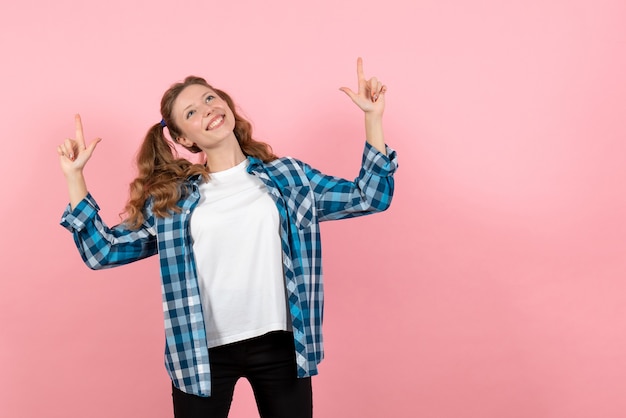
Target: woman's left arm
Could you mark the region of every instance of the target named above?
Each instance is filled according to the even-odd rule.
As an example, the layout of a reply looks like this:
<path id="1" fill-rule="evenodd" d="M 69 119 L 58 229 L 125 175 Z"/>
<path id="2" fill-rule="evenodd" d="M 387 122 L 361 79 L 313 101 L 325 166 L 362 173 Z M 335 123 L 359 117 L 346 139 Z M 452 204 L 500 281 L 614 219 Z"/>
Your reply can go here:
<path id="1" fill-rule="evenodd" d="M 340 90 L 346 93 L 359 108 L 364 112 L 365 118 L 366 141 L 380 152 L 386 155 L 386 150 L 382 124 L 382 120 L 385 104 L 385 95 L 387 88 L 375 77 L 370 78 L 369 80 L 365 78 L 363 70 L 363 60 L 359 57 L 357 60 L 357 69 L 358 89 L 356 93 L 347 87 L 341 87 Z"/>
<path id="2" fill-rule="evenodd" d="M 352 181 L 324 174 L 301 161 L 290 159 L 281 159 L 281 164 L 274 164 L 279 175 L 276 183 L 282 183 L 279 178 L 288 179 L 292 186 L 308 185 L 305 191 L 303 187 L 284 188 L 283 194 L 297 194 L 291 197 L 288 205 L 299 217 L 308 218 L 308 211 L 314 209 L 318 221 L 342 219 L 365 215 L 386 210 L 391 203 L 394 189 L 394 174 L 398 166 L 396 152 L 385 145 L 382 124 L 382 116 L 384 111 L 386 86 L 382 85 L 375 77 L 368 80 L 364 77 L 362 58 L 357 59 L 358 93 L 346 87 L 341 88 L 365 114 L 366 142 L 358 176 Z M 310 199 L 300 193 L 310 193 Z"/>
<path id="3" fill-rule="evenodd" d="M 304 163 L 298 161 L 298 170 L 302 170 L 310 188 L 318 221 L 334 220 L 361 216 L 386 210 L 391 203 L 394 190 L 394 174 L 398 166 L 396 152 L 387 146 L 387 153 L 382 153 L 376 149 L 370 143 L 366 143 L 358 176 L 352 181 L 337 177 L 324 174 Z"/>

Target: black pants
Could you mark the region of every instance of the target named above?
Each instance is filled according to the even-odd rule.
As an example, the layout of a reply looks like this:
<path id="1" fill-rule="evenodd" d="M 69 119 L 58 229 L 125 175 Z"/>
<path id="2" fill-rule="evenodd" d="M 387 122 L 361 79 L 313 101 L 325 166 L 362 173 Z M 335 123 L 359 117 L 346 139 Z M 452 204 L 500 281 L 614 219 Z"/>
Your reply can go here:
<path id="1" fill-rule="evenodd" d="M 186 394 L 173 386 L 173 395 L 174 414 L 176 418 L 227 418 L 231 406 L 235 384 L 241 376 L 247 378 L 253 391 L 261 418 L 312 418 L 312 393 L 311 378 L 300 379 L 296 377 L 296 368 L 293 335 L 288 332 L 270 332 L 263 336 L 209 349 L 211 368 L 211 396 L 207 398 Z"/>

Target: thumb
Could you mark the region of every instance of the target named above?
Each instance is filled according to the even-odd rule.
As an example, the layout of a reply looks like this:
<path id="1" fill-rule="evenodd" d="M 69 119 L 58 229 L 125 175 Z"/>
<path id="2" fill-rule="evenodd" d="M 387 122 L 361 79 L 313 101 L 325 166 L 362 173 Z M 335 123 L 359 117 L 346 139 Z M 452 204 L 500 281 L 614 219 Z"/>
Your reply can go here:
<path id="1" fill-rule="evenodd" d="M 96 138 L 90 143 L 86 150 L 88 153 L 88 155 L 91 155 L 95 149 L 97 145 L 102 139 L 100 138 Z"/>
<path id="2" fill-rule="evenodd" d="M 357 94 L 347 87 L 341 87 L 339 90 L 343 91 L 347 95 L 354 101 L 356 101 Z"/>

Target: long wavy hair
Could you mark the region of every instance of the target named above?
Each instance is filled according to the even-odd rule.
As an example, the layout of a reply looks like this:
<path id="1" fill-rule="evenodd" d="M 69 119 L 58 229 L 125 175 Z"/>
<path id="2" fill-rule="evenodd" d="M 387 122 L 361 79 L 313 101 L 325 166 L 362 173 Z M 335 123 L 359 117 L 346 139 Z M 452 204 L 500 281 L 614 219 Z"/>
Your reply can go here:
<path id="1" fill-rule="evenodd" d="M 152 210 L 155 216 L 162 217 L 170 216 L 172 212 L 179 213 L 181 209 L 176 205 L 186 191 L 183 182 L 190 177 L 200 174 L 206 182 L 210 176 L 204 164 L 195 164 L 184 158 L 179 157 L 172 142 L 166 138 L 163 124 L 159 122 L 152 126 L 148 131 L 137 155 L 138 176 L 130 183 L 129 199 L 124 212 L 126 216 L 124 221 L 131 229 L 138 229 L 144 221 L 144 207 L 147 200 L 152 197 L 153 203 Z M 238 113 L 234 101 L 226 92 L 213 87 L 202 78 L 190 75 L 182 82 L 174 84 L 164 93 L 161 102 L 161 115 L 172 139 L 182 136 L 180 128 L 175 123 L 172 113 L 175 100 L 184 89 L 191 85 L 202 85 L 215 91 L 228 105 L 235 117 L 234 133 L 245 156 L 253 156 L 265 162 L 273 161 L 277 158 L 268 144 L 252 139 L 252 125 Z M 195 145 L 186 149 L 197 154 L 202 150 Z"/>

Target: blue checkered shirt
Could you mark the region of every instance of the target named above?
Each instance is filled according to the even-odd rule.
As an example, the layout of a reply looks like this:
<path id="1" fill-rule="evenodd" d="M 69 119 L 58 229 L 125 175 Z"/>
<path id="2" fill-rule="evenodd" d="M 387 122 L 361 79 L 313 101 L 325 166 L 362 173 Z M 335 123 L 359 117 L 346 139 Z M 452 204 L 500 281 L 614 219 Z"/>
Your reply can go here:
<path id="1" fill-rule="evenodd" d="M 396 152 L 387 147 L 387 157 L 366 143 L 359 175 L 354 181 L 328 176 L 293 158 L 281 158 L 268 163 L 249 156 L 248 172 L 262 180 L 276 204 L 280 216 L 284 274 L 295 345 L 298 378 L 317 374 L 317 367 L 323 356 L 322 326 L 323 310 L 323 290 L 319 222 L 354 217 L 382 211 L 389 207 L 394 189 L 393 174 L 397 167 Z M 198 176 L 188 179 L 183 185 L 183 196 L 178 203 L 181 211 L 164 218 L 153 216 L 150 200 L 145 206 L 145 222 L 139 230 L 132 230 L 121 224 L 109 229 L 98 214 L 99 207 L 90 194 L 72 210 L 67 206 L 60 223 L 71 232 L 84 262 L 92 269 L 108 268 L 126 264 L 155 254 L 159 254 L 166 341 L 165 346 L 165 365 L 174 385 L 185 392 L 205 397 L 210 395 L 210 367 L 204 320 L 189 225 L 191 215 L 200 198 L 198 187 L 202 179 Z"/>

